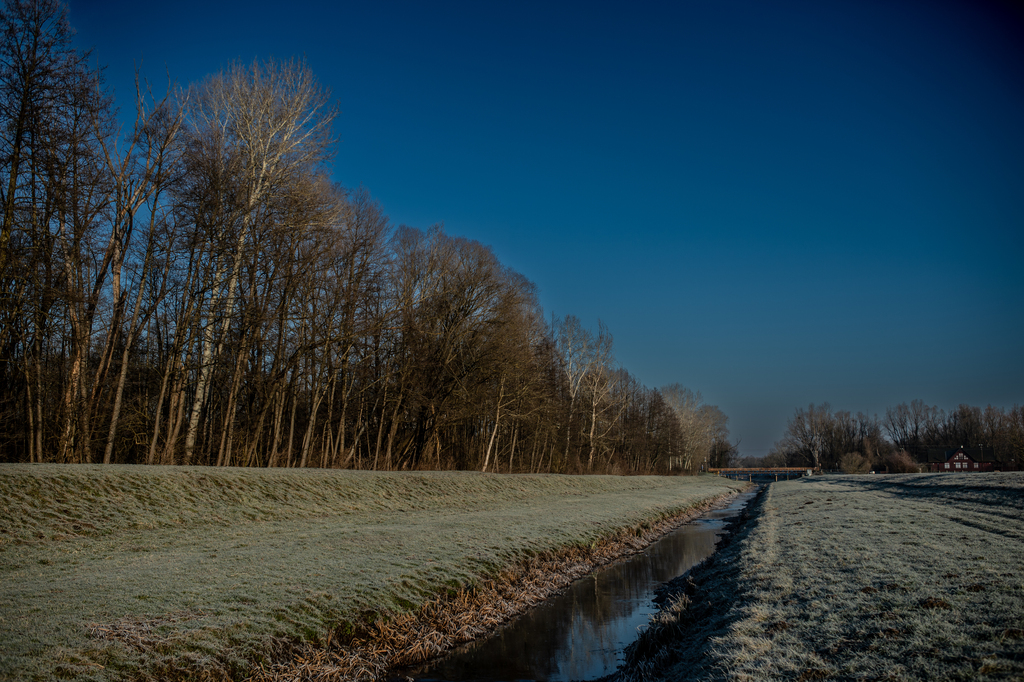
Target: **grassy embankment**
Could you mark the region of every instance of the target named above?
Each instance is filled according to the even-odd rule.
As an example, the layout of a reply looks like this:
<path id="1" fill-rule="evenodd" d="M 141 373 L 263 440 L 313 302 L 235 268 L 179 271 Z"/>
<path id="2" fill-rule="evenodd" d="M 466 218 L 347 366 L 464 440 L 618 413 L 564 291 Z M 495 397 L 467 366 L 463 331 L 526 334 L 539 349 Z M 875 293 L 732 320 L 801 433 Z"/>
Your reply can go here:
<path id="1" fill-rule="evenodd" d="M 658 679 L 743 680 L 885 679 L 952 680 L 1021 679 L 1024 675 L 1024 473 L 882 476 L 836 476 L 773 484 L 755 505 L 752 516 L 711 560 L 671 586 L 665 608 L 634 649 L 631 668 L 619 676 L 621 680 Z"/>
<path id="2" fill-rule="evenodd" d="M 252 674 L 254 661 L 266 668 L 313 644 L 324 650 L 354 635 L 373 648 L 374 623 L 401 622 L 429 602 L 437 611 L 437 599 L 467 599 L 464 587 L 483 584 L 506 568 L 532 561 L 535 567 L 573 546 L 590 553 L 603 539 L 662 520 L 741 486 L 717 478 L 496 476 L 467 473 L 383 473 L 311 470 L 273 470 L 108 466 L 0 465 L 0 677 L 7 679 L 112 679 L 193 675 L 242 678 Z"/>

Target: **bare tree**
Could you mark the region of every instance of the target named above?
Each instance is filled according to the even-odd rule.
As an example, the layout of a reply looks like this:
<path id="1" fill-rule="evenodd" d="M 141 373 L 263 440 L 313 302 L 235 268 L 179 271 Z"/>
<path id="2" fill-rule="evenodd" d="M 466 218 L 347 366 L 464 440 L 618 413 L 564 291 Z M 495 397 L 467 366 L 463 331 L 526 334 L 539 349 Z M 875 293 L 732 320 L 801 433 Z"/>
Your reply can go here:
<path id="1" fill-rule="evenodd" d="M 593 337 L 587 353 L 587 367 L 582 376 L 582 384 L 590 402 L 589 454 L 587 460 L 587 471 L 592 471 L 594 467 L 594 459 L 598 449 L 598 441 L 604 439 L 615 425 L 616 412 L 622 407 L 622 403 L 616 399 L 618 383 L 623 377 L 614 371 L 612 350 L 613 338 L 605 325 L 599 319 L 597 336 Z M 598 428 L 599 421 L 609 416 L 604 427 Z"/>
<path id="2" fill-rule="evenodd" d="M 559 355 L 564 382 L 569 399 L 565 421 L 565 451 L 562 459 L 568 459 L 576 409 L 587 373 L 595 366 L 591 361 L 594 340 L 590 332 L 584 328 L 577 317 L 573 315 L 567 315 L 563 320 L 552 320 L 552 329 L 556 349 Z"/>
<path id="3" fill-rule="evenodd" d="M 684 387 L 677 383 L 662 388 L 661 393 L 666 403 L 671 409 L 679 428 L 679 456 L 681 460 L 681 468 L 688 471 L 695 471 L 703 467 L 712 457 L 716 443 L 723 444 L 728 443 L 727 417 L 716 406 L 706 405 L 700 393 Z"/>
<path id="4" fill-rule="evenodd" d="M 806 409 L 798 409 L 790 421 L 781 443 L 776 445 L 776 449 L 789 453 L 790 457 L 797 457 L 816 468 L 821 467 L 833 418 L 831 408 L 828 403 L 823 403 L 819 406 L 812 404 Z"/>
<path id="5" fill-rule="evenodd" d="M 208 394 L 218 343 L 217 336 L 225 333 L 234 315 L 239 277 L 244 260 L 249 253 L 250 236 L 266 201 L 276 194 L 289 191 L 301 177 L 325 163 L 331 155 L 331 124 L 336 114 L 327 92 L 320 86 L 304 62 L 295 61 L 282 63 L 272 61 L 245 66 L 237 64 L 209 79 L 192 94 L 189 114 L 192 166 L 203 194 L 215 193 L 199 206 L 208 206 L 210 201 L 226 215 L 215 217 L 215 238 L 222 242 L 230 229 L 234 236 L 226 241 L 226 248 L 213 253 L 211 291 L 206 310 L 197 377 L 185 444 L 184 461 L 192 460 L 201 415 Z"/>
<path id="6" fill-rule="evenodd" d="M 113 308 L 108 345 L 103 357 L 108 358 L 114 353 L 114 339 L 120 338 L 122 349 L 120 369 L 116 382 L 103 462 L 108 465 L 112 460 L 130 358 L 133 348 L 149 318 L 168 291 L 169 260 L 160 256 L 173 243 L 175 236 L 162 215 L 161 197 L 177 171 L 175 142 L 182 123 L 182 108 L 172 104 L 169 96 L 156 103 L 147 112 L 141 87 L 137 87 L 137 116 L 127 149 L 123 155 L 106 143 L 102 144 L 107 169 L 113 179 L 114 197 L 112 206 L 114 245 L 112 261 L 112 295 Z M 123 331 L 119 334 L 131 286 L 122 286 L 122 272 L 138 214 L 144 206 L 148 215 L 148 225 L 143 250 L 135 264 L 134 282 L 136 290 L 134 304 Z M 162 275 L 156 283 L 150 281 L 154 274 Z M 103 377 L 97 377 L 98 388 Z M 146 301 L 147 290 L 151 294 Z"/>

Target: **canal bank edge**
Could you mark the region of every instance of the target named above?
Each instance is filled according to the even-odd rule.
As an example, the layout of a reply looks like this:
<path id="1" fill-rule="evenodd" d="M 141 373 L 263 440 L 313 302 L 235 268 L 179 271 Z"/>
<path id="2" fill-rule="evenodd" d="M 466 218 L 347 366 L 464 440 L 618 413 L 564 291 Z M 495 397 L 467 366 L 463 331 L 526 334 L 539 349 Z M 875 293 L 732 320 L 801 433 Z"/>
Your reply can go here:
<path id="1" fill-rule="evenodd" d="M 529 557 L 474 585 L 454 588 L 427 601 L 414 613 L 372 613 L 372 621 L 344 625 L 323 647 L 306 644 L 281 651 L 282 657 L 278 662 L 260 664 L 246 682 L 280 682 L 299 679 L 372 681 L 386 679 L 388 673 L 398 668 L 422 664 L 442 656 L 455 647 L 486 635 L 600 567 L 638 553 L 680 526 L 732 499 L 741 492 L 734 491 L 707 499 L 697 504 L 624 529 L 588 545 L 573 545 Z"/>
<path id="2" fill-rule="evenodd" d="M 730 572 L 736 571 L 733 553 L 738 543 L 750 530 L 764 503 L 767 485 L 761 485 L 756 494 L 737 517 L 728 521 L 713 554 L 680 576 L 665 584 L 657 592 L 656 601 L 659 611 L 635 641 L 624 651 L 624 661 L 617 672 L 602 679 L 602 682 L 636 682 L 657 679 L 668 667 L 679 665 L 684 657 L 690 657 L 696 670 L 703 646 L 710 634 L 723 626 L 714 617 L 729 611 L 735 591 L 725 588 L 733 582 Z M 683 651 L 666 645 L 686 640 L 690 646 Z"/>

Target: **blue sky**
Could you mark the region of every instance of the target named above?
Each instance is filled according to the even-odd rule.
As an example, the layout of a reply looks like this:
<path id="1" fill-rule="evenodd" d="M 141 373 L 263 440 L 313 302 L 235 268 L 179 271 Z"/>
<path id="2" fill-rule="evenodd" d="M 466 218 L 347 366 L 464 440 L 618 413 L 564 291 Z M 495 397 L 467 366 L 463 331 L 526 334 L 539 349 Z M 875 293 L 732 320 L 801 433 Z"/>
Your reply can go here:
<path id="1" fill-rule="evenodd" d="M 947 409 L 963 403 L 1009 407 L 1024 400 L 1024 15 L 1010 3 L 942 0 L 783 1 L 703 0 L 656 3 L 491 3 L 184 1 L 172 3 L 71 0 L 71 19 L 82 47 L 92 46 L 123 106 L 129 106 L 134 64 L 161 89 L 167 77 L 186 85 L 236 59 L 303 56 L 340 103 L 335 179 L 350 187 L 367 186 L 395 222 L 424 228 L 443 220 L 448 232 L 491 244 L 501 260 L 536 282 L 547 314 L 575 314 L 593 328 L 600 317 L 614 334 L 617 360 L 649 387 L 681 382 L 724 410 L 743 454 L 765 455 L 796 408 L 828 400 L 834 408 L 883 414 L 886 406 L 919 398 Z"/>

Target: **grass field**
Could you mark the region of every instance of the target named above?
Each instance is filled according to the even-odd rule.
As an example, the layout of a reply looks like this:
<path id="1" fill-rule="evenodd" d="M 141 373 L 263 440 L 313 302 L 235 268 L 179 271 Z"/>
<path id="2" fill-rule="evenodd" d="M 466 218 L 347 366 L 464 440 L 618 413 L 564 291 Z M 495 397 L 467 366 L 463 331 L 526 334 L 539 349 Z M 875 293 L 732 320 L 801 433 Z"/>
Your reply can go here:
<path id="1" fill-rule="evenodd" d="M 772 484 L 751 511 L 753 516 L 708 563 L 671 585 L 663 611 L 632 652 L 632 664 L 620 679 L 675 680 L 987 680 L 1024 678 L 1024 474 L 1015 473 L 886 476 L 835 476 Z"/>
<path id="2" fill-rule="evenodd" d="M 297 643 L 318 643 L 382 614 L 414 611 L 433 594 L 467 585 L 527 557 L 573 545 L 587 545 L 624 529 L 646 524 L 743 486 L 714 477 L 500 476 L 465 473 L 383 473 L 311 470 L 272 470 L 114 466 L 0 465 L 0 679 L 117 679 L 184 674 L 247 677 L 254 662 L 271 662 Z"/>

